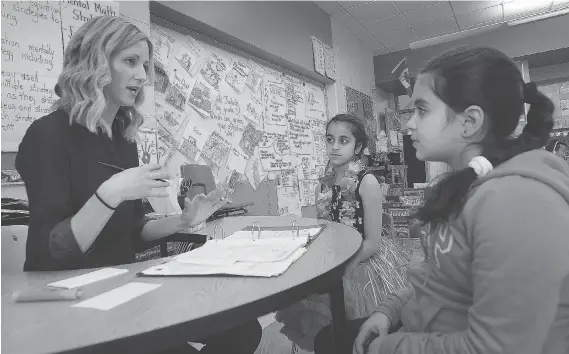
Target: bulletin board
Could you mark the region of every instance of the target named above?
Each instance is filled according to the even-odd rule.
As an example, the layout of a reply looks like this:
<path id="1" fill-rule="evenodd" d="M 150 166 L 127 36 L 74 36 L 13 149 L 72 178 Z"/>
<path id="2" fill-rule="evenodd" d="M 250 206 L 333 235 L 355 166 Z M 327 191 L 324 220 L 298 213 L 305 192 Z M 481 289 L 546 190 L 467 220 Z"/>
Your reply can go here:
<path id="1" fill-rule="evenodd" d="M 346 104 L 346 112 L 364 119 L 365 121 L 366 132 L 369 139 L 367 148 L 369 153 L 372 154 L 376 153 L 377 131 L 378 127 L 376 118 L 374 112 L 373 102 L 371 97 L 350 87 L 346 86 L 345 88 Z"/>
<path id="2" fill-rule="evenodd" d="M 201 36 L 186 29 L 173 24 L 167 28 L 152 22 L 150 30 L 155 49 L 154 55 L 156 76 L 154 84 L 154 96 L 156 128 L 146 128 L 141 136 L 141 156 L 148 159 L 156 158 L 159 163 L 164 164 L 172 175 L 179 174 L 181 165 L 193 163 L 210 165 L 218 187 L 233 189 L 246 182 L 255 191 L 263 181 L 273 181 L 276 186 L 277 215 L 301 215 L 302 207 L 314 204 L 314 190 L 326 164 L 325 131 L 327 116 L 325 91 L 323 86 L 289 73 L 244 53 L 237 53 L 221 43 L 200 40 Z"/>
<path id="3" fill-rule="evenodd" d="M 71 1 L 1 1 L 2 25 L 2 98 L 1 118 L 2 124 L 2 151 L 16 152 L 26 130 L 33 121 L 49 113 L 51 105 L 58 99 L 53 90 L 62 67 L 65 46 L 75 31 L 85 22 L 95 16 L 104 15 L 119 16 L 119 3 L 115 1 Z"/>
<path id="4" fill-rule="evenodd" d="M 553 82 L 549 81 L 538 84 L 538 89 L 548 97 L 551 99 L 554 104 L 555 109 L 554 114 L 554 129 L 564 129 L 569 128 L 569 80 L 557 80 Z"/>
<path id="5" fill-rule="evenodd" d="M 206 164 L 211 167 L 218 186 L 236 188 L 237 200 L 254 200 L 253 214 L 266 213 L 285 215 L 301 215 L 302 207 L 314 204 L 314 189 L 326 163 L 325 126 L 328 119 L 325 90 L 322 84 L 212 40 L 203 40 L 203 36 L 181 27 L 179 31 L 153 23 L 134 23 L 149 34 L 155 46 L 156 76 L 152 87 L 147 88 L 145 102 L 140 109 L 146 120 L 139 136 L 139 156 L 142 163 L 163 163 L 172 175 L 180 175 L 180 165 L 190 163 Z M 16 152 L 26 130 L 33 121 L 47 114 L 57 98 L 53 90 L 62 67 L 64 48 L 75 31 L 85 22 L 97 15 L 120 15 L 118 1 L 61 1 L 55 2 L 2 1 L 2 151 Z"/>

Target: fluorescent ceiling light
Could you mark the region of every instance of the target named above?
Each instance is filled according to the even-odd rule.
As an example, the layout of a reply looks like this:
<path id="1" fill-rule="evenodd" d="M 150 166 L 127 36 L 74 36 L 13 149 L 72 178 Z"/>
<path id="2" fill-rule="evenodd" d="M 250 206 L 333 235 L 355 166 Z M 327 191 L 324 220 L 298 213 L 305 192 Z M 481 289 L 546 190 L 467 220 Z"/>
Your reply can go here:
<path id="1" fill-rule="evenodd" d="M 508 22 L 508 26 L 515 26 L 527 23 L 543 20 L 551 18 L 565 15 L 569 14 L 569 8 L 559 10 L 550 12 L 543 13 L 539 15 L 535 16 L 531 16 L 516 20 L 510 21 Z"/>
<path id="2" fill-rule="evenodd" d="M 454 33 L 412 42 L 409 43 L 409 49 L 417 49 L 449 42 L 474 36 L 494 30 L 504 26 L 515 26 L 527 23 L 548 19 L 569 14 L 569 7 L 554 11 L 542 13 L 538 15 L 532 15 L 515 20 L 495 24 L 463 31 L 456 32 Z"/>
<path id="3" fill-rule="evenodd" d="M 466 38 L 488 32 L 507 25 L 504 23 L 497 23 L 499 24 L 488 25 L 486 26 L 458 32 L 441 36 L 418 41 L 412 42 L 409 43 L 409 49 L 417 49 L 444 43 Z"/>

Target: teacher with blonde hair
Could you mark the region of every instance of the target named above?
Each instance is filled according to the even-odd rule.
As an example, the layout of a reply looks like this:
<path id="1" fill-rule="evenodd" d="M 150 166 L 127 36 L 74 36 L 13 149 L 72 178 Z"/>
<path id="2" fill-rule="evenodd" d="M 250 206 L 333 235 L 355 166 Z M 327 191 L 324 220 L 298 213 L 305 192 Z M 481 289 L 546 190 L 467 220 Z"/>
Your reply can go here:
<path id="1" fill-rule="evenodd" d="M 144 119 L 138 109 L 144 97 L 144 87 L 151 82 L 153 74 L 153 45 L 149 38 L 133 24 L 119 17 L 104 16 L 95 18 L 84 24 L 73 36 L 65 49 L 63 67 L 56 88 L 59 99 L 53 104 L 53 112 L 33 122 L 28 129 L 20 145 L 16 160 L 16 167 L 25 183 L 29 200 L 30 217 L 24 271 L 58 270 L 101 267 L 134 262 L 136 252 L 144 243 L 151 242 L 203 222 L 225 203 L 225 191 L 218 190 L 186 200 L 182 214 L 159 220 L 148 220 L 144 214 L 141 199 L 148 197 L 165 197 L 168 175 L 160 165 L 139 165 L 136 137 Z M 254 353 L 260 338 L 260 325 L 256 321 L 205 340 L 204 353 Z M 193 352 L 193 347 L 181 346 L 180 352 Z M 107 165 L 117 166 L 125 170 L 118 173 Z M 193 301 L 182 297 L 179 301 Z"/>

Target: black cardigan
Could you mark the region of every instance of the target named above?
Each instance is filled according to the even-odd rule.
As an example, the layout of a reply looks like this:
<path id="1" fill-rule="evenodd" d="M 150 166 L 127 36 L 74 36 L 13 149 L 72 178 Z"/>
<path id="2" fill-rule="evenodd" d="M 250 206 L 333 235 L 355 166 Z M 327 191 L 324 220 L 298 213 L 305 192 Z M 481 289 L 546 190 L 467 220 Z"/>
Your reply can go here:
<path id="1" fill-rule="evenodd" d="M 29 201 L 30 217 L 24 271 L 75 269 L 107 266 L 132 262 L 140 239 L 141 232 L 146 220 L 140 200 L 123 202 L 119 205 L 86 254 L 81 251 L 70 227 L 71 217 L 77 213 L 103 182 L 112 176 L 115 172 L 97 162 L 104 162 L 125 168 L 138 167 L 137 143 L 127 141 L 121 134 L 121 121 L 116 118 L 113 127 L 113 140 L 105 134 L 94 134 L 78 123 L 70 124 L 68 114 L 62 110 L 58 110 L 33 122 L 28 129 L 20 145 L 16 160 L 16 168 L 25 183 Z"/>

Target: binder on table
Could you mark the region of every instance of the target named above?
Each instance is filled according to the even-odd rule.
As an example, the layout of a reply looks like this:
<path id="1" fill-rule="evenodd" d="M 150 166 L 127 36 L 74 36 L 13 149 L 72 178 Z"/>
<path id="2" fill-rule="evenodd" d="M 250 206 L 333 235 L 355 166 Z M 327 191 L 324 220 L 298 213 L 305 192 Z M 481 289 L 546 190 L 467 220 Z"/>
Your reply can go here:
<path id="1" fill-rule="evenodd" d="M 298 226 L 295 220 L 291 226 L 279 227 L 262 227 L 255 223 L 226 236 L 222 224 L 217 224 L 214 230 L 214 235 L 201 247 L 188 252 L 177 255 L 171 261 L 143 270 L 140 275 L 151 276 L 180 276 L 203 275 L 234 275 L 264 277 L 276 276 L 283 273 L 298 259 L 305 253 L 308 247 L 321 233 L 326 224 L 320 224 L 309 226 Z"/>

